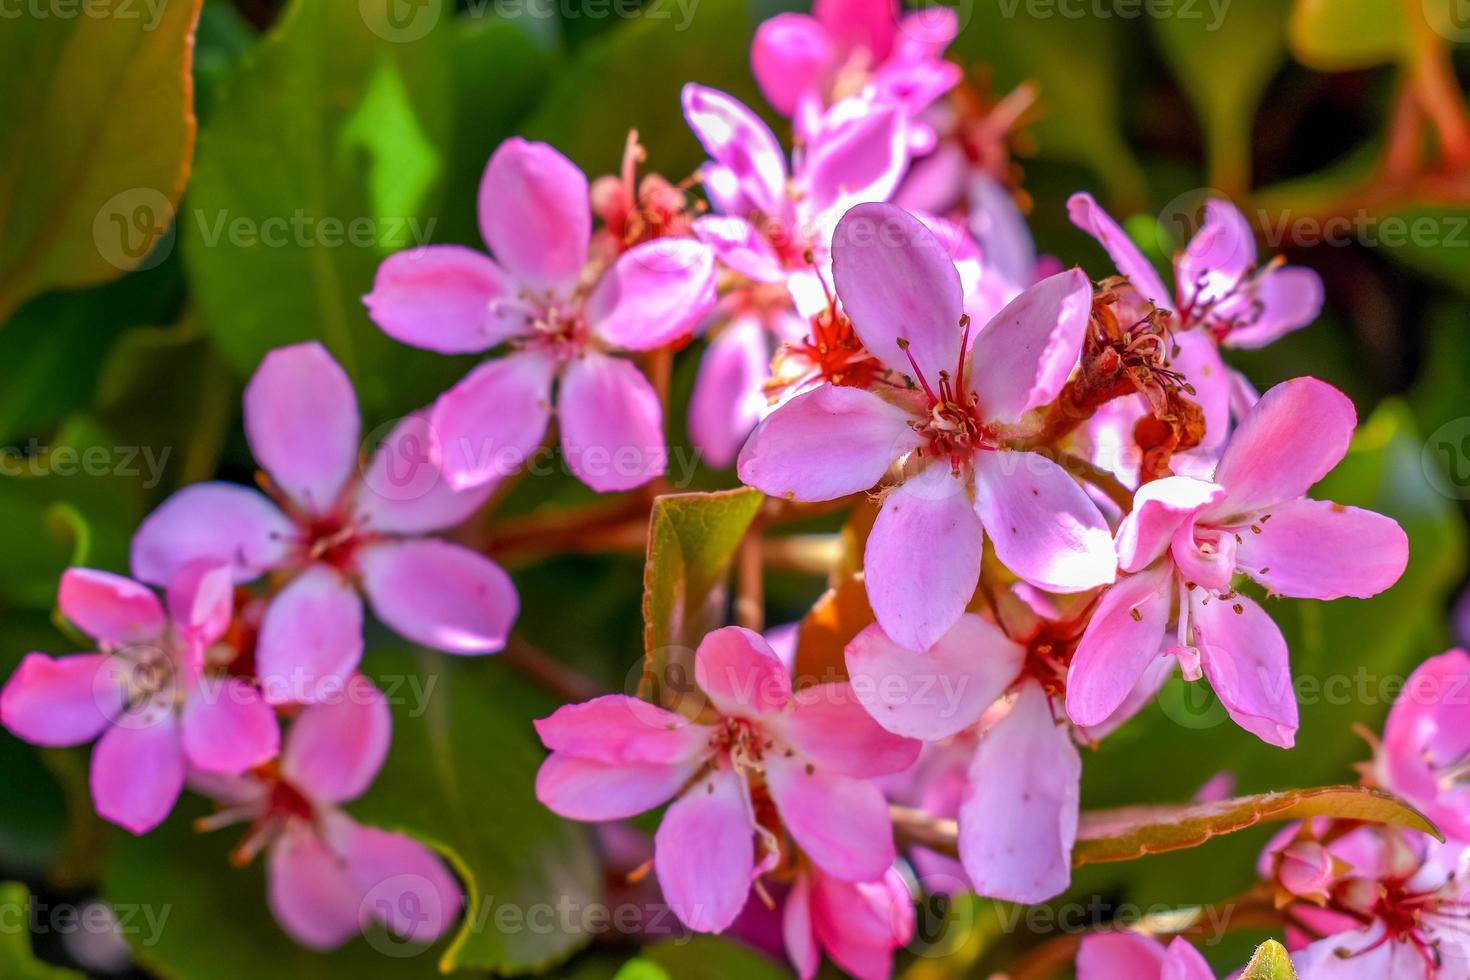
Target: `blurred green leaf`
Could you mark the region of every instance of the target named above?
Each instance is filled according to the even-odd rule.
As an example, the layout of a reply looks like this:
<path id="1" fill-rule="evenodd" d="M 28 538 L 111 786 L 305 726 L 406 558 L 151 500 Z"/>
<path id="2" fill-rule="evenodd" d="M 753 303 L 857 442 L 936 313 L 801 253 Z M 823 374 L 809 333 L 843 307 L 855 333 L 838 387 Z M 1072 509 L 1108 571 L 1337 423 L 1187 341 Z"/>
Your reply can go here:
<path id="1" fill-rule="evenodd" d="M 320 339 L 347 370 L 370 417 L 404 414 L 428 401 L 461 370 L 449 359 L 397 345 L 370 323 L 361 300 L 384 256 L 431 240 L 452 115 L 449 32 L 444 22 L 415 41 L 393 41 L 369 28 L 366 10 L 395 0 L 363 0 L 363 4 L 314 0 L 295 0 L 284 16 L 227 78 L 213 117 L 202 130 L 195 178 L 181 220 L 184 254 L 197 291 L 204 326 L 239 372 L 249 373 L 268 349 L 309 339 Z"/>
<path id="2" fill-rule="evenodd" d="M 6 911 L 5 922 L 0 927 L 0 975 L 9 980 L 83 980 L 82 974 L 43 963 L 35 958 L 32 951 L 29 930 L 31 894 L 24 884 L 9 882 L 0 886 L 0 910 Z"/>
<path id="3" fill-rule="evenodd" d="M 661 966 L 648 960 L 640 958 L 629 961 L 622 966 L 614 976 L 614 980 L 674 980 Z"/>
<path id="4" fill-rule="evenodd" d="M 744 488 L 722 492 L 666 495 L 655 499 L 649 525 L 643 599 L 645 660 L 640 694 L 656 703 L 692 681 L 692 651 L 709 627 L 717 624 L 706 613 L 712 594 L 765 497 L 757 490 Z"/>
<path id="5" fill-rule="evenodd" d="M 187 0 L 150 6 L 110 0 L 89 4 L 86 16 L 10 16 L 0 38 L 0 90 L 27 95 L 0 102 L 0 321 L 28 297 L 46 289 L 103 283 L 158 257 L 153 246 L 167 247 L 170 220 L 188 175 L 195 132 L 190 75 L 194 28 L 201 0 Z"/>
<path id="6" fill-rule="evenodd" d="M 1297 975 L 1286 950 L 1277 940 L 1267 940 L 1260 945 L 1240 975 L 1240 980 L 1297 980 Z"/>
<path id="7" fill-rule="evenodd" d="M 586 909 L 602 899 L 601 873 L 585 827 L 557 818 L 534 798 L 534 779 L 544 754 L 534 736 L 530 720 L 553 709 L 505 665 L 491 659 L 463 658 L 424 653 L 369 655 L 367 666 L 395 707 L 391 753 L 372 789 L 352 810 L 364 821 L 411 833 L 449 854 L 470 895 L 466 919 L 441 959 L 442 969 L 527 972 L 566 958 L 593 937 L 578 926 Z"/>
<path id="8" fill-rule="evenodd" d="M 1406 56 L 1410 43 L 1409 29 L 1405 21 L 1405 6 L 1402 2 L 1378 0 L 1296 0 L 1290 15 L 1289 36 L 1292 53 L 1302 63 L 1319 71 L 1330 72 L 1359 69 L 1399 60 Z"/>
<path id="9" fill-rule="evenodd" d="M 786 980 L 791 976 L 784 967 L 741 944 L 714 936 L 696 936 L 686 940 L 666 940 L 644 949 L 640 958 L 663 970 L 673 980 Z"/>

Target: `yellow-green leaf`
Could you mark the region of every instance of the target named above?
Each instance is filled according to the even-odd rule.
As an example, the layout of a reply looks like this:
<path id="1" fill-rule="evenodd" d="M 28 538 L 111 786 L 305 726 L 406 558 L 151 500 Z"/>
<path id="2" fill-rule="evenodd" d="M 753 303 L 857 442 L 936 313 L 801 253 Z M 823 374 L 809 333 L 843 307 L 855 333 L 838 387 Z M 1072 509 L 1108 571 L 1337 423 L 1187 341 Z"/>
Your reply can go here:
<path id="1" fill-rule="evenodd" d="M 1410 36 L 1404 14 L 1405 4 L 1400 0 L 1298 0 L 1290 13 L 1289 40 L 1293 55 L 1304 64 L 1320 71 L 1343 71 L 1365 68 L 1398 60 L 1409 50 Z"/>
<path id="2" fill-rule="evenodd" d="M 27 924 L 30 920 L 31 895 L 24 884 L 10 882 L 0 885 L 0 910 L 7 912 L 5 925 L 0 926 L 0 976 L 10 980 L 82 980 L 82 975 L 73 971 L 45 964 L 34 957 Z"/>
<path id="3" fill-rule="evenodd" d="M 1240 980 L 1297 980 L 1297 975 L 1286 950 L 1278 941 L 1269 939 L 1259 946 L 1240 976 Z"/>

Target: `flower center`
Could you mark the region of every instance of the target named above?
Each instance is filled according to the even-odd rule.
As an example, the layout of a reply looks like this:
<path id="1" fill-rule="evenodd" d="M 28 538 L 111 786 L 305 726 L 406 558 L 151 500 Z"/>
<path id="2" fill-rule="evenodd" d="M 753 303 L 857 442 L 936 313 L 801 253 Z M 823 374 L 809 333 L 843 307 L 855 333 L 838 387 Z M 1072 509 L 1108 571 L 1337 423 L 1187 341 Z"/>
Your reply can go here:
<path id="1" fill-rule="evenodd" d="M 927 403 L 927 414 L 923 419 L 909 423 L 925 441 L 917 451 L 918 456 L 936 459 L 949 458 L 954 473 L 978 450 L 996 448 L 998 441 L 996 433 L 981 418 L 978 396 L 968 390 L 965 378 L 965 364 L 969 346 L 970 320 L 967 314 L 961 321 L 964 332 L 956 371 L 952 378 L 948 371 L 940 370 L 936 384 L 931 384 L 913 356 L 908 339 L 898 338 L 898 345 L 908 358 Z"/>
<path id="2" fill-rule="evenodd" d="M 352 571 L 358 549 L 369 539 L 356 524 L 342 512 L 335 512 L 326 516 L 308 518 L 303 524 L 304 556 L 308 562 L 325 564 L 344 573 Z"/>

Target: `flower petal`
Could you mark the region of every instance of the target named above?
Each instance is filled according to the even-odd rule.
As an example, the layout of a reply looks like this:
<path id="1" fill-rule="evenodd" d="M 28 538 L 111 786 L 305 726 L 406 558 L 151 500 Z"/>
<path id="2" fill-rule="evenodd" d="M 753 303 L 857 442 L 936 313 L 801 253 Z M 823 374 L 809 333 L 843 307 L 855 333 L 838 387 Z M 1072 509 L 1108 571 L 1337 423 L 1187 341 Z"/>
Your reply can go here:
<path id="1" fill-rule="evenodd" d="M 343 861 L 317 834 L 310 824 L 302 821 L 289 821 L 284 832 L 271 846 L 267 859 L 267 882 L 268 902 L 277 921 L 295 941 L 313 950 L 326 951 L 338 947 L 359 932 L 360 892 Z"/>
<path id="2" fill-rule="evenodd" d="M 1105 722 L 1127 699 L 1152 662 L 1161 656 L 1164 631 L 1171 613 L 1172 569 L 1167 563 L 1123 578 L 1104 592 L 1078 644 L 1067 677 L 1066 711 L 1075 723 L 1088 727 Z"/>
<path id="3" fill-rule="evenodd" d="M 550 810 L 571 820 L 600 821 L 626 819 L 660 806 L 675 796 L 700 767 L 702 760 L 694 759 L 678 763 L 632 762 L 612 763 L 554 752 L 543 762 L 536 779 L 537 799 Z"/>
<path id="4" fill-rule="evenodd" d="M 1077 830 L 1081 761 L 1066 725 L 1054 721 L 1046 694 L 1036 682 L 1023 685 L 1008 715 L 982 736 L 969 770 L 968 788 L 959 811 L 959 851 L 962 862 L 978 894 L 1027 904 L 1045 901 L 1065 891 L 1070 882 L 1071 856 Z"/>
<path id="5" fill-rule="evenodd" d="M 1358 418 L 1352 402 L 1339 390 L 1314 378 L 1304 377 L 1280 383 L 1266 392 L 1239 425 L 1225 449 L 1215 473 L 1215 482 L 1226 488 L 1227 497 L 1200 515 L 1206 523 L 1224 523 L 1227 518 L 1249 514 L 1271 505 L 1301 497 L 1345 456 Z"/>
<path id="6" fill-rule="evenodd" d="M 743 217 L 711 214 L 699 217 L 693 223 L 693 233 L 698 240 L 711 248 L 722 265 L 757 282 L 772 283 L 784 281 L 786 277 L 779 256 L 758 229 Z"/>
<path id="7" fill-rule="evenodd" d="M 459 491 L 495 484 L 517 470 L 544 438 L 551 411 L 551 386 L 556 366 L 554 357 L 531 351 L 516 353 L 480 364 L 436 400 L 429 417 L 433 448 L 451 490 Z"/>
<path id="8" fill-rule="evenodd" d="M 82 631 L 106 647 L 118 646 L 158 640 L 166 625 L 163 607 L 156 595 L 144 585 L 119 575 L 87 568 L 69 568 L 61 575 L 57 603 L 62 614 Z"/>
<path id="9" fill-rule="evenodd" d="M 794 712 L 766 721 L 768 728 L 799 753 L 819 765 L 845 776 L 872 778 L 904 771 L 916 760 L 922 746 L 916 739 L 902 737 L 878 725 L 854 692 L 853 686 L 845 682 L 833 682 L 808 687 L 796 693 Z"/>
<path id="10" fill-rule="evenodd" d="M 245 432 L 255 458 L 292 500 L 312 514 L 324 514 L 334 506 L 357 464 L 360 422 L 356 396 L 347 374 L 319 343 L 310 342 L 276 349 L 267 354 L 244 389 Z"/>
<path id="11" fill-rule="evenodd" d="M 601 277 L 587 300 L 586 313 L 594 335 L 612 347 L 629 351 L 647 351 L 686 339 L 716 300 L 715 253 L 702 242 L 683 238 L 660 238 L 639 245 L 621 255 Z"/>
<path id="12" fill-rule="evenodd" d="M 993 625 L 975 614 L 966 613 L 927 651 L 918 653 L 893 642 L 876 623 L 864 629 L 846 647 L 846 662 L 853 690 L 879 725 L 895 733 L 927 741 L 937 741 L 971 726 L 1017 679 L 1025 658 L 1025 650 Z"/>
<path id="13" fill-rule="evenodd" d="M 799 176 L 806 198 L 804 205 L 810 214 L 841 214 L 854 204 L 885 200 L 893 194 L 908 167 L 909 159 L 909 127 L 906 114 L 896 105 L 875 104 L 853 97 L 833 107 L 825 115 L 820 131 L 811 135 L 806 145 Z"/>
<path id="14" fill-rule="evenodd" d="M 93 750 L 90 767 L 90 787 L 97 814 L 139 836 L 153 829 L 167 817 L 182 790 L 185 776 L 185 763 L 177 716 L 171 713 L 165 713 L 149 723 L 129 723 L 112 726 L 101 736 Z"/>
<path id="15" fill-rule="evenodd" d="M 1287 645 L 1274 621 L 1250 598 L 1240 594 L 1227 601 L 1199 595 L 1190 597 L 1194 643 L 1200 648 L 1203 669 L 1220 701 L 1238 725 L 1272 745 L 1291 749 L 1298 724 L 1298 710 L 1290 673 Z"/>
<path id="16" fill-rule="evenodd" d="M 1229 202 L 1216 198 L 1205 202 L 1203 222 L 1179 255 L 1176 264 L 1177 285 L 1184 304 L 1198 306 L 1217 302 L 1237 288 L 1240 281 L 1255 265 L 1257 252 L 1254 232 L 1246 218 Z"/>
<path id="17" fill-rule="evenodd" d="M 1166 952 L 1162 944 L 1150 936 L 1130 931 L 1093 932 L 1082 939 L 1076 962 L 1077 980 L 1160 980 Z"/>
<path id="18" fill-rule="evenodd" d="M 473 353 L 487 350 L 528 330 L 527 316 L 520 308 L 499 301 L 517 298 L 515 285 L 495 261 L 475 250 L 458 245 L 434 245 L 405 250 L 388 257 L 377 269 L 372 292 L 362 297 L 371 318 L 388 336 L 408 345 L 447 354 Z"/>
<path id="19" fill-rule="evenodd" d="M 359 895 L 359 928 L 364 928 L 372 918 L 402 941 L 427 945 L 448 930 L 458 917 L 464 902 L 458 884 L 434 850 L 406 835 L 363 826 L 339 815 L 333 838 L 343 852 L 349 874 Z"/>
<path id="20" fill-rule="evenodd" d="M 910 355 L 931 387 L 939 384 L 939 373 L 957 371 L 962 339 L 963 291 L 960 277 L 942 241 L 918 219 L 893 205 L 869 203 L 850 208 L 837 224 L 832 243 L 833 275 L 836 290 L 859 338 L 873 355 L 903 375 L 914 376 Z"/>
<path id="21" fill-rule="evenodd" d="M 899 14 L 896 0 L 814 0 L 813 11 L 815 17 L 839 45 L 848 50 L 863 48 L 871 56 L 871 63 L 879 63 L 888 57 L 896 38 Z"/>
<path id="22" fill-rule="evenodd" d="M 190 765 L 206 770 L 239 775 L 276 757 L 279 750 L 279 729 L 274 712 L 253 685 L 237 677 L 206 676 L 189 693 L 182 712 L 181 727 L 184 753 Z"/>
<path id="23" fill-rule="evenodd" d="M 703 753 L 708 746 L 712 730 L 707 726 L 693 723 L 683 716 L 637 698 L 613 694 L 582 703 L 563 705 L 548 717 L 534 722 L 537 732 L 547 749 L 574 757 L 609 763 L 672 763 L 688 761 Z"/>
<path id="24" fill-rule="evenodd" d="M 386 696 L 363 675 L 353 675 L 342 690 L 330 699 L 305 708 L 292 724 L 285 741 L 281 764 L 282 773 L 318 800 L 329 803 L 342 803 L 359 797 L 374 780 L 386 757 L 391 737 L 392 719 Z"/>
<path id="25" fill-rule="evenodd" d="M 1397 521 L 1374 512 L 1325 501 L 1300 499 L 1272 506 L 1267 522 L 1254 524 L 1251 533 L 1242 533 L 1236 551 L 1237 566 L 1277 595 L 1328 600 L 1346 596 L 1366 599 L 1392 586 L 1402 574 L 1408 561 L 1408 539 Z"/>
<path id="26" fill-rule="evenodd" d="M 691 441 L 705 456 L 707 465 L 721 470 L 732 465 L 751 432 L 760 420 L 766 405 L 763 384 L 769 376 L 770 351 L 764 328 L 752 317 L 740 317 L 730 322 L 711 339 L 701 359 L 690 399 L 688 422 Z"/>
<path id="27" fill-rule="evenodd" d="M 1037 453 L 1009 452 L 980 453 L 975 457 L 976 510 L 1002 564 L 1028 583 L 1051 592 L 1073 593 L 1113 582 L 1118 562 L 1109 527 L 1091 498 L 1057 463 Z"/>
<path id="28" fill-rule="evenodd" d="M 968 383 L 979 396 L 981 414 L 988 420 L 1013 424 L 1026 412 L 1056 399 L 1078 359 L 1091 312 L 1092 284 L 1081 270 L 1075 268 L 1044 279 L 1024 290 L 979 331 L 972 345 Z"/>
<path id="29" fill-rule="evenodd" d="M 1253 305 L 1245 311 L 1245 323 L 1231 327 L 1223 342 L 1231 348 L 1255 349 L 1266 346 L 1287 333 L 1311 323 L 1320 313 L 1324 302 L 1325 292 L 1320 276 L 1312 269 L 1289 266 L 1268 271 L 1258 281 L 1253 296 L 1242 297 Z"/>
<path id="30" fill-rule="evenodd" d="M 504 141 L 490 157 L 478 191 L 479 221 L 482 236 L 499 263 L 519 284 L 541 290 L 568 292 L 575 285 L 587 260 L 592 228 L 588 181 L 580 169 L 552 146 L 513 137 Z"/>
<path id="31" fill-rule="evenodd" d="M 1127 278 L 1140 295 L 1166 309 L 1174 306 L 1174 297 L 1165 287 L 1157 272 L 1114 219 L 1102 209 L 1091 195 L 1084 192 L 1072 195 L 1068 202 L 1068 211 L 1073 224 L 1097 240 L 1113 260 L 1120 274 Z"/>
<path id="32" fill-rule="evenodd" d="M 813 980 L 819 967 L 821 954 L 814 935 L 811 904 L 812 890 L 808 876 L 804 875 L 797 879 L 786 897 L 782 912 L 782 931 L 784 948 L 800 980 Z"/>
<path id="33" fill-rule="evenodd" d="M 251 488 L 220 482 L 208 482 L 185 487 L 169 497 L 140 524 L 131 542 L 131 567 L 134 577 L 155 585 L 167 585 L 180 569 L 196 560 L 207 559 L 230 563 L 236 582 L 246 582 L 283 563 L 297 535 L 295 527 L 267 497 Z"/>
<path id="34" fill-rule="evenodd" d="M 1163 555 L 1176 531 L 1196 512 L 1224 497 L 1224 490 L 1216 485 L 1186 477 L 1169 476 L 1146 483 L 1135 492 L 1132 510 L 1121 522 L 1116 533 L 1116 546 L 1119 557 L 1119 570 L 1130 573 L 1140 571 Z"/>
<path id="35" fill-rule="evenodd" d="M 695 681 L 721 715 L 750 718 L 759 718 L 784 711 L 792 702 L 792 688 L 789 672 L 764 637 L 754 631 L 730 625 L 707 633 L 698 646 L 695 657 Z"/>
<path id="36" fill-rule="evenodd" d="M 872 782 L 848 777 L 810 763 L 800 756 L 776 753 L 765 757 L 765 771 L 768 787 L 780 813 L 782 822 L 805 854 L 826 873 L 847 881 L 870 881 L 882 875 L 895 859 L 891 821 L 884 796 Z"/>
<path id="37" fill-rule="evenodd" d="M 382 542 L 363 549 L 357 558 L 363 588 L 376 617 L 400 635 L 416 643 L 450 653 L 467 654 L 493 653 L 502 650 L 519 610 L 519 599 L 509 575 L 490 559 L 468 548 L 431 538 Z"/>
<path id="38" fill-rule="evenodd" d="M 802 95 L 817 90 L 827 73 L 834 67 L 836 53 L 828 33 L 816 19 L 805 14 L 781 13 L 762 22 L 756 32 L 751 51 L 752 70 L 763 95 L 776 111 L 786 118 L 792 116 Z"/>
<path id="39" fill-rule="evenodd" d="M 1205 426 L 1201 447 L 1215 455 L 1230 433 L 1230 403 L 1233 390 L 1232 370 L 1223 361 L 1216 343 L 1204 329 L 1175 332 L 1170 338 L 1174 348 L 1169 367 L 1184 376 L 1194 389 L 1191 399 L 1201 407 Z"/>
<path id="40" fill-rule="evenodd" d="M 777 408 L 757 426 L 740 454 L 737 471 L 741 481 L 770 495 L 806 501 L 831 500 L 870 489 L 878 483 L 896 459 L 921 444 L 921 438 L 909 423 L 914 416 L 872 393 L 856 388 L 824 385 L 798 395 Z"/>
<path id="41" fill-rule="evenodd" d="M 363 526 L 379 532 L 397 534 L 420 534 L 452 527 L 466 520 L 487 500 L 494 488 L 493 482 L 462 491 L 453 490 L 443 475 L 434 455 L 436 443 L 428 412 L 418 412 L 401 420 L 376 448 L 359 484 L 353 501 L 356 518 Z"/>
<path id="42" fill-rule="evenodd" d="M 267 700 L 273 704 L 297 702 L 309 703 L 335 695 L 356 669 L 363 651 L 362 604 L 354 590 L 335 570 L 315 564 L 305 569 L 270 601 L 263 616 L 256 646 L 257 675 Z"/>
<path id="43" fill-rule="evenodd" d="M 235 593 L 232 570 L 227 563 L 202 559 L 185 566 L 169 581 L 166 594 L 169 617 L 185 642 L 205 646 L 211 645 L 226 633 L 234 617 Z"/>
<path id="44" fill-rule="evenodd" d="M 28 653 L 0 691 L 0 722 L 16 736 L 34 744 L 46 746 L 70 746 L 92 741 L 109 726 L 111 720 L 121 714 L 124 706 L 124 693 L 121 687 L 110 682 L 111 675 L 103 670 L 109 658 L 101 654 L 81 654 L 57 658 L 38 653 Z"/>
<path id="45" fill-rule="evenodd" d="M 668 807 L 655 837 L 655 868 L 665 901 L 678 918 L 690 929 L 701 932 L 721 932 L 732 924 L 747 902 L 754 868 L 754 816 L 744 778 L 730 769 L 713 770 Z"/>
<path id="46" fill-rule="evenodd" d="M 681 96 L 684 117 L 714 163 L 732 177 L 736 190 L 736 203 L 742 216 L 746 206 L 773 218 L 784 216 L 787 171 L 783 153 L 771 130 L 747 107 L 724 92 L 691 83 L 684 86 Z"/>
<path id="47" fill-rule="evenodd" d="M 571 364 L 563 378 L 558 398 L 562 452 L 574 476 L 598 492 L 614 492 L 636 488 L 663 474 L 667 466 L 667 450 L 663 430 L 663 409 L 656 391 L 632 361 L 589 352 Z"/>

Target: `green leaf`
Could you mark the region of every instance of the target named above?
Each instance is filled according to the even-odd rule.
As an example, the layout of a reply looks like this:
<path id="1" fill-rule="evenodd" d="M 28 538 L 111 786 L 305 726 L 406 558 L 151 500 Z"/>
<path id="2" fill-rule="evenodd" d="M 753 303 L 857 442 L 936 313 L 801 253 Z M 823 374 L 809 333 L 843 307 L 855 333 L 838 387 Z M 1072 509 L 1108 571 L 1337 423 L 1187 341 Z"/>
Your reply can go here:
<path id="1" fill-rule="evenodd" d="M 249 373 L 270 348 L 311 339 L 322 340 L 353 379 L 365 411 L 374 418 L 416 409 L 445 386 L 460 369 L 452 360 L 394 343 L 371 323 L 361 302 L 383 257 L 432 239 L 451 117 L 452 98 L 447 25 L 441 25 L 417 41 L 393 42 L 370 29 L 363 9 L 395 0 L 363 0 L 363 4 L 318 0 L 295 0 L 284 16 L 228 77 L 209 123 L 202 129 L 195 178 L 181 221 L 184 254 L 196 288 L 204 326 L 240 373 Z"/>
<path id="2" fill-rule="evenodd" d="M 788 980 L 789 974 L 784 968 L 746 946 L 714 936 L 696 936 L 687 940 L 668 940 L 653 945 L 643 950 L 641 958 L 677 980 Z"/>
<path id="3" fill-rule="evenodd" d="M 0 975 L 9 980 L 83 980 L 83 975 L 74 971 L 49 965 L 36 959 L 32 951 L 28 926 L 30 919 L 31 896 L 25 885 L 14 882 L 0 884 L 0 911 L 6 912 L 4 924 L 0 926 Z"/>
<path id="4" fill-rule="evenodd" d="M 626 962 L 614 976 L 613 980 L 674 980 L 661 966 L 646 959 L 639 958 Z"/>
<path id="5" fill-rule="evenodd" d="M 1361 69 L 1396 61 L 1407 56 L 1410 48 L 1410 32 L 1404 16 L 1404 3 L 1379 0 L 1297 0 L 1290 15 L 1289 36 L 1292 53 L 1302 63 L 1319 71 L 1331 72 Z"/>
<path id="6" fill-rule="evenodd" d="M 1319 816 L 1408 827 L 1444 839 L 1429 819 L 1392 794 L 1363 786 L 1335 786 L 1310 789 L 1288 790 L 1221 801 L 1177 806 L 1142 806 L 1081 813 L 1073 856 L 1074 865 L 1131 860 L 1151 854 L 1196 847 L 1214 837 L 1235 832 L 1263 823 L 1303 819 Z"/>
<path id="7" fill-rule="evenodd" d="M 643 598 L 645 660 L 640 694 L 657 703 L 692 684 L 692 649 L 718 618 L 707 614 L 713 591 L 722 578 L 740 542 L 764 500 L 762 493 L 749 488 L 711 493 L 664 495 L 655 500 L 650 518 Z"/>
<path id="8" fill-rule="evenodd" d="M 1252 124 L 1266 86 L 1284 59 L 1287 9 L 1279 0 L 1234 0 L 1217 15 L 1152 17 L 1149 23 L 1166 61 L 1189 98 L 1204 131 L 1210 185 L 1230 195 L 1237 195 L 1249 190 Z"/>
<path id="9" fill-rule="evenodd" d="M 85 16 L 10 17 L 0 37 L 0 90 L 27 94 L 0 104 L 0 321 L 26 298 L 46 289 L 103 283 L 166 253 L 170 221 L 188 175 L 195 134 L 190 71 L 199 0 L 147 5 L 101 0 L 88 6 Z"/>
<path id="10" fill-rule="evenodd" d="M 1280 943 L 1273 939 L 1268 939 L 1260 945 L 1240 975 L 1240 980 L 1297 980 L 1297 976 L 1287 951 Z"/>
<path id="11" fill-rule="evenodd" d="M 562 960 L 588 942 L 592 933 L 577 928 L 582 912 L 601 899 L 601 872 L 584 826 L 557 818 L 534 798 L 534 776 L 544 756 L 530 722 L 553 708 L 505 665 L 490 658 L 459 658 L 430 653 L 370 655 L 366 666 L 394 705 L 394 735 L 389 757 L 368 795 L 350 809 L 363 821 L 408 832 L 446 853 L 465 884 L 470 898 L 466 919 L 442 956 L 442 969 L 526 972 Z M 557 911 L 570 908 L 570 919 Z"/>

